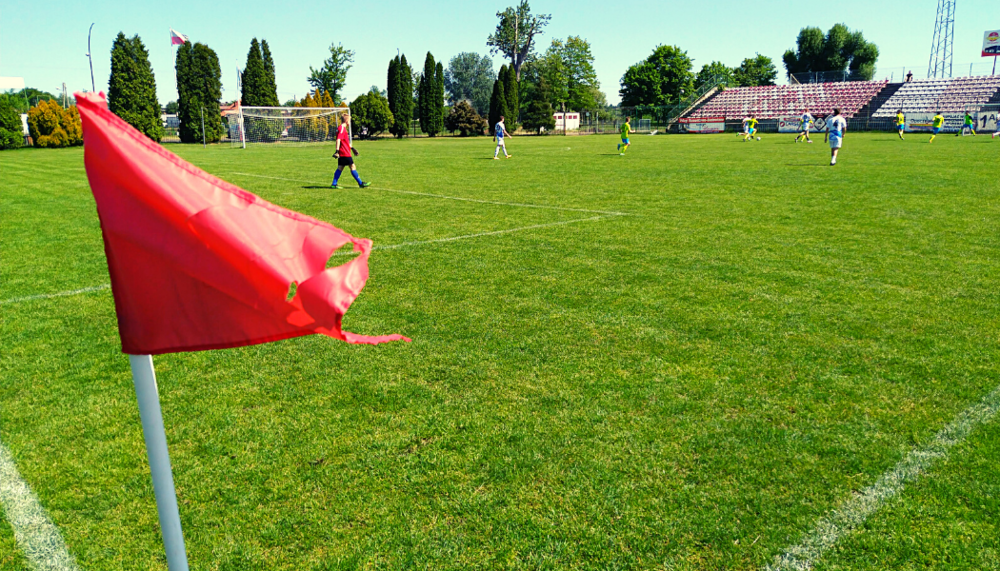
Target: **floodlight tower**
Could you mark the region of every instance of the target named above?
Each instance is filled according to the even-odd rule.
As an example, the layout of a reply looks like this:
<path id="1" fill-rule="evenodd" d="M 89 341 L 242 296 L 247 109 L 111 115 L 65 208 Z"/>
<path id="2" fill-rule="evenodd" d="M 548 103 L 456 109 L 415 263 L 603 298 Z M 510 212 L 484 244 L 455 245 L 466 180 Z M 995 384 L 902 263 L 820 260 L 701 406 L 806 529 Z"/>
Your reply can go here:
<path id="1" fill-rule="evenodd" d="M 952 77 L 954 31 L 956 0 L 938 0 L 937 13 L 928 70 L 928 78 L 948 78 Z"/>

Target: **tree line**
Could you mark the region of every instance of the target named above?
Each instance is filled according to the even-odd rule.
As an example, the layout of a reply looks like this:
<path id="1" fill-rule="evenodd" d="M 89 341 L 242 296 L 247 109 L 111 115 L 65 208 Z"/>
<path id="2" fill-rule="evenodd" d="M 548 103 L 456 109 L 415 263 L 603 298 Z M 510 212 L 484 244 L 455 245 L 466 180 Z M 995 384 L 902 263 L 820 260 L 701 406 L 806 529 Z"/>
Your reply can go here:
<path id="1" fill-rule="evenodd" d="M 389 61 L 386 90 L 373 87 L 347 105 L 341 98 L 356 53 L 340 44 L 330 44 L 328 57 L 317 69 L 310 66 L 307 81 L 312 89 L 303 99 L 285 101 L 284 106 L 333 107 L 349 105 L 357 135 L 370 137 L 386 131 L 397 137 L 407 136 L 415 119 L 423 133 L 433 137 L 447 130 L 469 136 L 486 132 L 504 115 L 509 131 L 521 127 L 534 131 L 554 128 L 554 112 L 606 109 L 607 101 L 597 77 L 590 43 L 579 35 L 552 39 L 544 51 L 536 49 L 552 15 L 533 13 L 527 0 L 496 13 L 496 29 L 485 39 L 488 49 L 508 62 L 495 73 L 491 56 L 462 51 L 445 64 L 427 52 L 422 69 L 416 73 L 402 53 Z M 679 46 L 659 45 L 643 60 L 629 67 L 620 78 L 621 106 L 676 106 L 708 84 L 730 87 L 774 85 L 779 72 L 771 58 L 757 53 L 734 68 L 716 60 L 694 71 L 694 60 Z M 222 96 L 221 69 L 217 53 L 205 44 L 187 42 L 176 49 L 175 68 L 178 99 L 167 104 L 167 112 L 176 112 L 180 125 L 178 134 L 182 142 L 218 142 L 226 133 L 219 106 Z M 147 50 L 139 36 L 127 37 L 120 32 L 112 44 L 108 99 L 109 109 L 156 142 L 164 135 L 154 75 Z M 877 46 L 843 24 L 837 24 L 824 34 L 820 28 L 806 27 L 799 32 L 795 48 L 787 50 L 782 58 L 787 76 L 807 72 L 850 72 L 857 79 L 872 79 L 879 52 Z M 20 98 L 0 93 L 0 148 L 12 148 L 20 130 L 19 114 L 30 110 L 23 102 L 34 100 L 39 109 L 28 123 L 41 126 L 36 141 L 54 145 L 75 143 L 72 114 L 56 113 L 47 102 L 58 98 L 48 93 L 26 90 Z M 253 38 L 240 77 L 240 103 L 245 106 L 279 106 L 274 61 L 267 40 Z M 274 126 L 259 126 L 267 132 L 251 134 L 266 140 L 281 136 Z"/>

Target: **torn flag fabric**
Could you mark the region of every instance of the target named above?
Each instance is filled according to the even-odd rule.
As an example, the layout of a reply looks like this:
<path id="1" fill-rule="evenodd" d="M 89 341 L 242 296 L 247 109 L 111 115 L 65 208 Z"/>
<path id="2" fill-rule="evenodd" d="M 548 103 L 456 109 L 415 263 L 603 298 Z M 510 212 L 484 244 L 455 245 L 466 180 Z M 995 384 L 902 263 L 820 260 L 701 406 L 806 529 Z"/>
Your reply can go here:
<path id="1" fill-rule="evenodd" d="M 370 337 L 344 332 L 341 327 L 342 318 L 367 281 L 371 240 L 356 238 L 327 223 L 274 205 L 199 169 L 161 147 L 109 111 L 103 95 L 77 93 L 77 102 L 83 123 L 86 170 L 100 218 L 123 351 L 129 354 L 156 354 L 244 346 L 317 333 L 352 343 L 374 344 L 407 338 L 397 335 Z M 351 243 L 358 256 L 341 266 L 325 268 L 334 250 Z"/>

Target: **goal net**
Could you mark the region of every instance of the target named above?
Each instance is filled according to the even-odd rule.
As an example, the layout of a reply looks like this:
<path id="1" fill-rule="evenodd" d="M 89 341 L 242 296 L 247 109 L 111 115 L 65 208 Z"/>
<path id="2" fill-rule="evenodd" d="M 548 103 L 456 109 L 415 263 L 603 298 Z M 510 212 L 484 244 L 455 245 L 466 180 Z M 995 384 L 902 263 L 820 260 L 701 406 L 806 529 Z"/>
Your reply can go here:
<path id="1" fill-rule="evenodd" d="M 335 142 L 341 115 L 351 111 L 346 107 L 327 108 L 311 107 L 256 107 L 242 106 L 227 113 L 225 117 L 227 125 L 227 134 L 232 146 L 244 147 L 255 144 L 297 144 Z"/>

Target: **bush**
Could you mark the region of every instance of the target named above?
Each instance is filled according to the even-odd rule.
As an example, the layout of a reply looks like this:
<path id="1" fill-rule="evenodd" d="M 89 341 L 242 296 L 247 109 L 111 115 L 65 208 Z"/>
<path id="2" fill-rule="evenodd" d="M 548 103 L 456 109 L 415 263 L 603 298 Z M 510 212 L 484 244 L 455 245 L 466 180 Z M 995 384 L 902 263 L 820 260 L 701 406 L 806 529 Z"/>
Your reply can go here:
<path id="1" fill-rule="evenodd" d="M 357 97 L 350 105 L 354 137 L 361 137 L 362 130 L 367 130 L 364 136 L 371 137 L 387 130 L 394 124 L 394 117 L 389 108 L 388 98 L 373 90 L 368 93 Z"/>
<path id="2" fill-rule="evenodd" d="M 445 121 L 445 127 L 452 132 L 460 132 L 461 136 L 477 135 L 481 135 L 487 127 L 487 123 L 473 108 L 468 100 L 463 100 L 453 106 Z"/>
<path id="3" fill-rule="evenodd" d="M 28 111 L 29 132 L 36 146 L 44 148 L 54 148 L 83 145 L 81 120 L 75 105 L 65 110 L 55 101 L 41 101 Z"/>
<path id="4" fill-rule="evenodd" d="M 20 115 L 15 107 L 4 100 L 0 99 L 0 150 L 15 149 L 20 148 L 23 144 L 23 130 Z"/>

